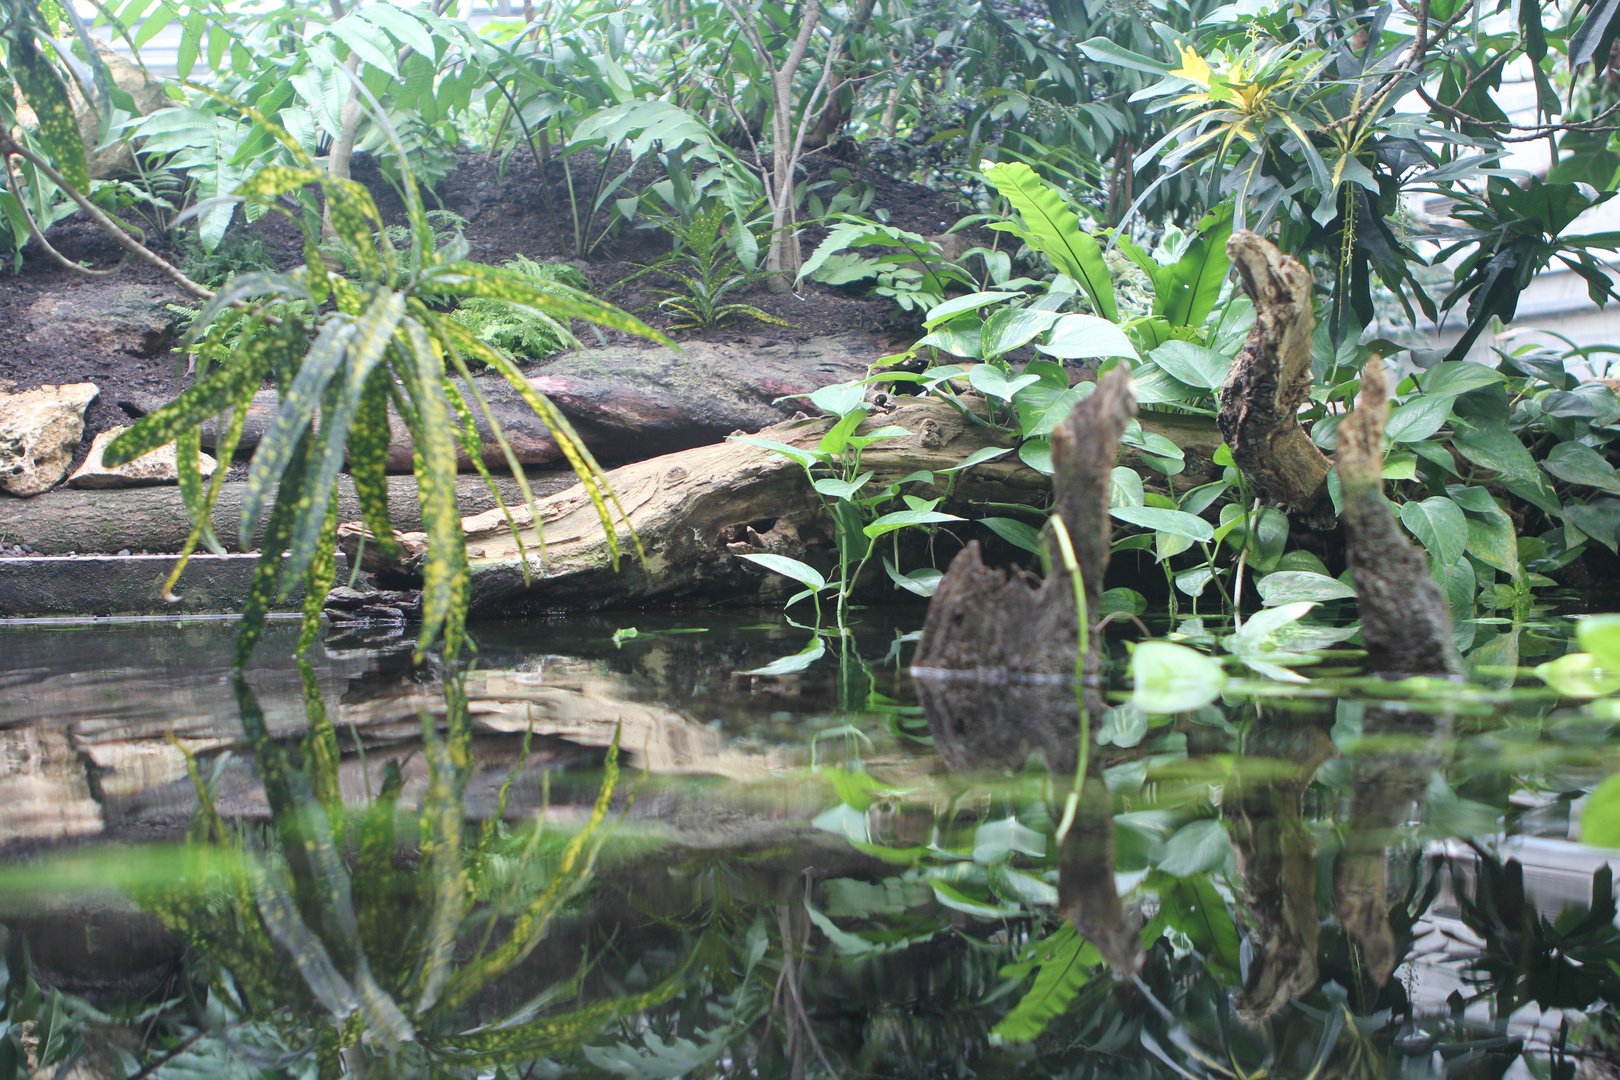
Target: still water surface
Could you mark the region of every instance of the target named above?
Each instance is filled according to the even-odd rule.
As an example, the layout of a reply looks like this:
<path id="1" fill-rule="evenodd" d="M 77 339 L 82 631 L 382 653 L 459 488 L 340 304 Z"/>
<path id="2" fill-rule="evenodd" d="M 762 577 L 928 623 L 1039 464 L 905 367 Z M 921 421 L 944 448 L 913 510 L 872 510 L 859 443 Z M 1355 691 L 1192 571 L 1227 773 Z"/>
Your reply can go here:
<path id="1" fill-rule="evenodd" d="M 605 616 L 478 626 L 468 671 L 414 663 L 402 639 L 333 636 L 299 665 L 294 622 L 272 624 L 242 685 L 228 671 L 235 625 L 228 620 L 0 627 L 0 909 L 11 973 L 0 1025 L 0 1080 L 15 1054 L 60 1076 L 1212 1076 L 1612 1076 L 1619 1058 L 1620 942 L 1606 854 L 1577 842 L 1585 794 L 1614 768 L 1613 714 L 1558 697 L 1523 670 L 1568 649 L 1565 619 L 1468 625 L 1471 685 L 1390 688 L 1360 678 L 1354 644 L 1333 643 L 1289 685 L 1229 663 L 1235 681 L 1215 704 L 1169 717 L 1116 708 L 1094 719 L 1091 777 L 1077 789 L 1071 778 L 1073 713 L 1066 689 L 916 687 L 907 668 L 920 608 L 865 612 L 851 639 L 821 638 L 774 615 Z M 1231 628 L 1189 621 L 1162 628 L 1200 645 Z M 974 718 L 1050 708 L 1011 734 Z M 1112 676 L 1116 704 L 1129 696 L 1123 661 Z"/>

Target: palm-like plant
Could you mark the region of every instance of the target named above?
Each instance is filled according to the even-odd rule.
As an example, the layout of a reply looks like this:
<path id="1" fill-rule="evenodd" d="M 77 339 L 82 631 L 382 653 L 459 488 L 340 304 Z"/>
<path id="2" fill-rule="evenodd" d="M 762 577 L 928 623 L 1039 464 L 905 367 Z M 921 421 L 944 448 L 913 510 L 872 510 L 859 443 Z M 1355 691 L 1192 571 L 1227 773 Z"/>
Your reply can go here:
<path id="1" fill-rule="evenodd" d="M 502 373 L 552 429 L 589 492 L 614 545 L 609 504 L 614 500 L 594 461 L 556 408 L 526 381 L 513 358 L 430 305 L 463 298 L 500 300 L 557 320 L 575 318 L 654 338 L 662 336 L 628 314 L 571 287 L 467 261 L 468 244 L 458 235 L 436 248 L 430 221 L 398 140 L 381 109 L 373 117 L 392 142 L 401 166 L 409 230 L 408 251 L 392 243 L 368 191 L 319 169 L 291 137 L 252 108 L 237 106 L 283 144 L 291 163 L 266 166 L 236 190 L 234 197 L 292 216 L 305 231 L 306 263 L 288 272 L 239 275 L 207 302 L 184 345 L 198 356 L 199 378 L 193 387 L 137 423 L 109 449 L 109 461 L 129 460 L 178 438 L 183 482 L 194 526 L 186 554 L 198 543 L 218 548 L 209 519 L 220 481 L 203 490 L 195 468 L 199 424 L 211 415 L 226 413 L 219 453 L 234 452 L 252 395 L 268 377 L 282 393 L 278 415 L 251 464 L 238 539 L 246 549 L 268 502 L 270 517 L 238 647 L 238 663 L 250 653 L 270 601 L 302 578 L 306 591 L 304 645 L 312 640 L 322 599 L 333 583 L 337 474 L 347 458 L 368 529 L 381 549 L 393 548 L 384 471 L 391 405 L 410 432 L 429 548 L 424 570 L 423 621 L 417 648 L 425 649 L 442 634 L 448 653 L 458 649 L 465 614 L 466 564 L 455 494 L 458 442 L 483 472 L 474 412 L 484 414 L 529 502 L 533 503 L 518 462 L 470 374 L 474 363 Z M 298 214 L 284 206 L 286 196 L 319 187 L 336 231 L 357 272 L 354 279 L 329 274 L 317 246 L 321 222 L 309 198 Z"/>

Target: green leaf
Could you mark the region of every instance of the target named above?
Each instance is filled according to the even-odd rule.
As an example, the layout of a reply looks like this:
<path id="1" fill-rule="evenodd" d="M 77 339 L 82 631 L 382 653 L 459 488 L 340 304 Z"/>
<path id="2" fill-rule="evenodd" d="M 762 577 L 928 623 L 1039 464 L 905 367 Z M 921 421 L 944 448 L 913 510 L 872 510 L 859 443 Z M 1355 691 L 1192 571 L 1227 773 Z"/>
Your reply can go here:
<path id="1" fill-rule="evenodd" d="M 1054 266 L 1081 285 L 1098 314 L 1111 323 L 1119 321 L 1113 287 L 1098 241 L 1081 229 L 1079 219 L 1059 192 L 1044 181 L 1026 164 L 1014 162 L 995 164 L 985 171 L 985 177 L 1004 196 L 1024 220 L 1029 244 L 1052 258 Z"/>
<path id="2" fill-rule="evenodd" d="M 1161 369 L 1181 382 L 1193 387 L 1207 391 L 1216 391 L 1225 383 L 1231 362 L 1229 358 L 1211 349 L 1185 341 L 1172 340 L 1158 347 L 1149 354 L 1149 359 Z"/>
<path id="3" fill-rule="evenodd" d="M 984 396 L 1010 402 L 1019 390 L 1037 383 L 1040 378 L 1036 375 L 1024 375 L 1010 378 L 999 368 L 992 364 L 982 363 L 969 370 L 969 383 Z"/>
<path id="4" fill-rule="evenodd" d="M 1126 49 L 1107 37 L 1093 37 L 1080 44 L 1079 48 L 1088 59 L 1098 63 L 1110 64 L 1160 77 L 1167 76 L 1171 70 L 1170 65 L 1151 57 Z"/>
<path id="5" fill-rule="evenodd" d="M 1574 698 L 1596 698 L 1620 691 L 1620 667 L 1607 667 L 1594 655 L 1582 652 L 1567 654 L 1555 660 L 1538 665 L 1534 673 L 1561 695 Z"/>
<path id="6" fill-rule="evenodd" d="M 738 556 L 789 578 L 815 591 L 819 591 L 825 588 L 827 583 L 824 576 L 812 567 L 800 561 L 782 555 L 759 553 L 747 553 Z"/>
<path id="7" fill-rule="evenodd" d="M 944 573 L 935 568 L 925 567 L 902 574 L 886 556 L 883 562 L 887 575 L 898 587 L 921 597 L 932 597 L 937 590 Z"/>
<path id="8" fill-rule="evenodd" d="M 90 182 L 84 145 L 65 85 L 47 55 L 38 49 L 31 26 L 19 25 L 9 39 L 10 74 L 37 117 L 39 141 L 49 156 L 56 170 L 68 184 L 82 194 L 89 194 Z"/>
<path id="9" fill-rule="evenodd" d="M 864 527 L 863 532 L 868 537 L 874 539 L 908 526 L 966 520 L 959 516 L 935 511 L 920 511 L 908 510 L 888 513 L 879 517 Z"/>
<path id="10" fill-rule="evenodd" d="M 1391 411 L 1385 430 L 1386 437 L 1393 443 L 1421 442 L 1433 436 L 1447 421 L 1455 398 L 1443 395 L 1433 396 L 1424 395 L 1397 407 Z"/>
<path id="11" fill-rule="evenodd" d="M 1567 482 L 1595 488 L 1620 495 L 1620 479 L 1613 466 L 1600 454 L 1585 444 L 1567 440 L 1554 446 L 1541 463 L 1541 467 L 1554 476 Z"/>
<path id="12" fill-rule="evenodd" d="M 1605 667 L 1612 670 L 1620 670 L 1620 615 L 1612 614 L 1584 616 L 1576 622 L 1575 631 L 1578 642 L 1584 650 L 1596 656 Z"/>
<path id="13" fill-rule="evenodd" d="M 1032 469 L 1046 476 L 1052 476 L 1054 472 L 1052 461 L 1050 441 L 1045 438 L 1031 438 L 1022 443 L 1019 448 L 1019 459 Z"/>
<path id="14" fill-rule="evenodd" d="M 1001 291 L 982 291 L 950 299 L 930 309 L 924 323 L 925 328 L 931 330 L 965 312 L 974 311 L 982 307 L 1021 297 L 1024 294 Z"/>
<path id="15" fill-rule="evenodd" d="M 1491 367 L 1467 361 L 1450 361 L 1441 363 L 1421 373 L 1418 379 L 1418 386 L 1426 394 L 1445 394 L 1454 396 L 1487 386 L 1495 385 L 1504 381 L 1506 376 Z"/>
<path id="16" fill-rule="evenodd" d="M 980 340 L 980 354 L 982 359 L 989 360 L 1021 347 L 1049 329 L 1061 318 L 1056 312 L 1027 308 L 1003 308 L 991 314 L 983 323 Z"/>
<path id="17" fill-rule="evenodd" d="M 1498 519 L 1482 520 L 1477 517 L 1469 517 L 1467 525 L 1466 551 L 1488 565 L 1507 573 L 1517 580 L 1520 570 L 1517 549 L 1517 538 L 1511 521 L 1505 517 Z"/>
<path id="18" fill-rule="evenodd" d="M 1434 559 L 1443 572 L 1461 560 L 1467 543 L 1467 518 L 1455 502 L 1445 496 L 1434 496 L 1419 502 L 1407 502 L 1400 507 L 1400 518 L 1403 524 L 1418 540 Z"/>
<path id="19" fill-rule="evenodd" d="M 1201 518 L 1183 511 L 1144 506 L 1112 507 L 1109 512 L 1115 519 L 1149 530 L 1181 537 L 1194 541 L 1206 542 L 1214 539 L 1214 528 Z"/>
<path id="20" fill-rule="evenodd" d="M 1155 290 L 1154 312 L 1163 316 L 1173 325 L 1201 328 L 1214 308 L 1230 267 L 1226 246 L 1233 229 L 1233 205 L 1227 202 L 1199 223 L 1200 233 L 1189 243 L 1176 263 L 1161 274 Z M 1222 382 L 1225 369 L 1222 365 Z"/>
<path id="21" fill-rule="evenodd" d="M 1039 543 L 1040 531 L 1027 523 L 1016 519 L 996 517 L 978 519 L 978 521 L 1004 540 L 1024 550 L 1034 553 L 1039 553 Z"/>
<path id="22" fill-rule="evenodd" d="M 1003 976 L 1016 975 L 1022 977 L 1039 968 L 1034 982 L 1015 1007 L 991 1031 L 991 1040 L 999 1042 L 1030 1042 L 1042 1035 L 1052 1021 L 1065 1012 L 1102 962 L 1102 954 L 1078 933 L 1066 920 L 1049 936 L 1031 943 L 1022 955 L 1020 964 L 1003 970 Z"/>
<path id="23" fill-rule="evenodd" d="M 825 641 L 817 634 L 800 652 L 779 659 L 762 667 L 741 672 L 745 675 L 772 675 L 787 674 L 805 670 L 825 653 Z"/>
<path id="24" fill-rule="evenodd" d="M 810 402 L 829 415 L 843 418 L 864 407 L 867 388 L 862 382 L 851 382 L 820 387 L 809 395 Z"/>
<path id="25" fill-rule="evenodd" d="M 1162 872 L 1177 877 L 1188 877 L 1216 870 L 1225 865 L 1231 854 L 1231 845 L 1224 824 L 1219 819 L 1205 819 L 1193 822 L 1181 828 L 1166 841 L 1157 868 Z"/>
<path id="26" fill-rule="evenodd" d="M 1614 849 L 1620 847 L 1620 772 L 1608 777 L 1591 792 L 1580 815 L 1580 842 L 1591 846 Z"/>
<path id="27" fill-rule="evenodd" d="M 1277 571 L 1259 580 L 1257 588 L 1265 605 L 1269 607 L 1303 601 L 1323 602 L 1344 598 L 1352 598 L 1356 595 L 1353 588 L 1327 575 L 1312 571 Z"/>
<path id="28" fill-rule="evenodd" d="M 1036 349 L 1045 354 L 1066 359 L 1089 359 L 1115 357 L 1138 358 L 1138 353 L 1125 333 L 1112 322 L 1090 315 L 1072 313 L 1063 315 L 1053 326 L 1051 335 L 1045 343 L 1036 343 Z"/>
<path id="29" fill-rule="evenodd" d="M 1219 662 L 1189 648 L 1169 642 L 1149 641 L 1136 645 L 1131 658 L 1132 687 L 1131 704 L 1149 714 L 1168 714 L 1193 711 L 1215 700 L 1225 686 L 1226 678 Z"/>

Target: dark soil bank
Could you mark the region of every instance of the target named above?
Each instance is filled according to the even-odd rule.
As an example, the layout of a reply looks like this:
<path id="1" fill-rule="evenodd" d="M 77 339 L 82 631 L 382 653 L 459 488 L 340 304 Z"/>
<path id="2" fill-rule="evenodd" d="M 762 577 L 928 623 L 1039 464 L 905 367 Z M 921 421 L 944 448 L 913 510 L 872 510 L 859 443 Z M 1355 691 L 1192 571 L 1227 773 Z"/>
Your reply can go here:
<path id="1" fill-rule="evenodd" d="M 48 384 L 94 382 L 102 392 L 89 408 L 76 468 L 96 433 L 131 421 L 121 403 L 172 395 L 183 389 L 183 358 L 173 348 L 181 333 L 182 315 L 167 306 L 188 300 L 153 268 L 131 261 L 110 277 L 91 278 L 63 269 L 30 244 L 20 275 L 0 273 L 0 389 L 25 390 Z M 521 151 L 511 156 L 503 172 L 481 154 L 463 153 L 428 202 L 466 218 L 465 234 L 476 260 L 497 264 L 520 253 L 540 261 L 572 257 L 566 182 L 560 161 L 550 163 L 551 201 L 559 210 L 560 230 L 547 210 L 536 165 Z M 680 340 L 789 344 L 831 334 L 870 334 L 885 348 L 902 345 L 909 327 L 893 322 L 894 307 L 887 299 L 870 299 L 805 281 L 795 292 L 774 295 L 759 284 L 734 297 L 791 324 L 785 327 L 739 318 L 722 327 L 674 335 Z M 663 329 L 676 320 L 657 308 L 659 279 L 648 274 L 621 288 L 618 283 L 669 250 L 669 238 L 656 229 L 638 229 L 604 239 L 580 266 L 599 294 Z M 946 195 L 917 185 L 873 174 L 860 177 L 876 189 L 872 209 L 888 211 L 890 223 L 928 236 L 946 231 L 964 212 Z M 50 241 L 67 257 L 104 270 L 118 265 L 122 250 L 77 214 L 49 230 Z M 294 225 L 270 213 L 245 231 L 283 269 L 302 260 L 301 239 Z M 402 201 L 372 160 L 358 157 L 353 175 L 371 190 L 386 221 L 402 221 Z M 591 190 L 596 166 L 581 154 L 573 171 L 576 189 Z M 148 235 L 155 251 L 178 263 L 184 255 L 155 230 Z M 826 234 L 810 226 L 803 237 L 806 256 Z"/>

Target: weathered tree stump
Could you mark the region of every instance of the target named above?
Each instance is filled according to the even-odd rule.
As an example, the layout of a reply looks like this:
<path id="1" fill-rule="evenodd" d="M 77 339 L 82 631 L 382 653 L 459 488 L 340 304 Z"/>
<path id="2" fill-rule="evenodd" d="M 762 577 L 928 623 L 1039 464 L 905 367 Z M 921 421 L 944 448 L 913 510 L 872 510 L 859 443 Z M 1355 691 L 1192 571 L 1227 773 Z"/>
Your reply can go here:
<path id="1" fill-rule="evenodd" d="M 1430 570 L 1429 556 L 1405 537 L 1383 493 L 1383 437 L 1389 411 L 1387 386 L 1382 360 L 1374 356 L 1363 373 L 1359 405 L 1340 425 L 1336 454 L 1340 479 L 1349 568 L 1362 622 L 1362 637 L 1373 672 L 1389 676 L 1431 675 L 1458 678 L 1463 672 L 1453 639 L 1448 605 Z"/>
<path id="2" fill-rule="evenodd" d="M 1316 529 L 1331 528 L 1335 520 L 1325 484 L 1331 464 L 1299 425 L 1298 411 L 1309 395 L 1312 383 L 1312 341 L 1315 325 L 1312 279 L 1307 269 L 1256 233 L 1240 229 L 1229 238 L 1227 252 L 1256 308 L 1256 322 L 1247 342 L 1233 362 L 1227 382 L 1220 390 L 1218 423 L 1235 462 L 1251 486 Z"/>

